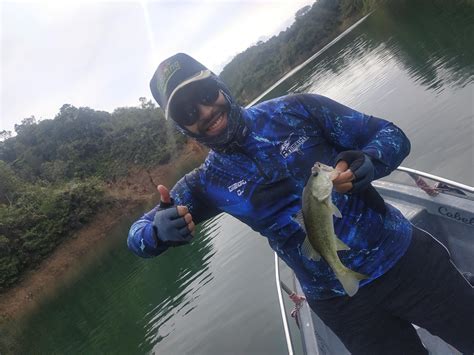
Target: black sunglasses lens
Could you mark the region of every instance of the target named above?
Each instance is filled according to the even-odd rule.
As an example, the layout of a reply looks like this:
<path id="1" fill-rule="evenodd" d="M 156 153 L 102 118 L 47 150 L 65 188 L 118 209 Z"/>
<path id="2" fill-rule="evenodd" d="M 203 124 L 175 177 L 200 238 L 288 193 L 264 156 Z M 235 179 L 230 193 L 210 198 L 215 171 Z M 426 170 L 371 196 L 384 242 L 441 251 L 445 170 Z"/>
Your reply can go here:
<path id="1" fill-rule="evenodd" d="M 197 89 L 197 93 L 199 94 L 198 102 L 204 105 L 210 105 L 214 103 L 217 99 L 219 95 L 219 88 L 217 84 L 214 80 L 210 80 L 202 85 L 201 87 Z"/>
<path id="2" fill-rule="evenodd" d="M 199 113 L 197 108 L 194 104 L 190 103 L 180 103 L 175 106 L 171 113 L 172 117 L 178 124 L 188 126 L 193 125 L 197 121 L 199 117 Z"/>
<path id="3" fill-rule="evenodd" d="M 179 96 L 174 100 L 175 102 L 172 106 L 170 112 L 171 116 L 178 124 L 188 126 L 193 125 L 199 118 L 199 111 L 196 105 L 199 104 L 210 106 L 217 101 L 219 94 L 219 88 L 217 83 L 215 80 L 209 79 L 210 80 L 205 80 L 194 83 L 183 89 Z"/>

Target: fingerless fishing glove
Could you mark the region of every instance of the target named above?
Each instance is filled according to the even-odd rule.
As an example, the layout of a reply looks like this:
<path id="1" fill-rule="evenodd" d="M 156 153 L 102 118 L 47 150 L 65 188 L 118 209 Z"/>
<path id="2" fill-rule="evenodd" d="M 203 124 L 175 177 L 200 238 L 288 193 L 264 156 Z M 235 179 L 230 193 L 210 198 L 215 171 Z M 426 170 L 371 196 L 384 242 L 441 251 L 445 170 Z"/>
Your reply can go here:
<path id="1" fill-rule="evenodd" d="M 350 150 L 339 153 L 336 159 L 336 165 L 340 160 L 344 161 L 348 164 L 350 169 L 354 175 L 353 186 L 350 192 L 355 193 L 362 191 L 368 187 L 370 183 L 374 178 L 375 174 L 374 167 L 370 157 L 365 154 L 361 151 Z"/>
<path id="2" fill-rule="evenodd" d="M 183 216 L 179 216 L 177 209 L 174 205 L 174 201 L 172 199 L 171 203 L 167 203 L 161 202 L 154 218 L 153 227 L 154 232 L 157 239 L 158 245 L 173 246 L 173 247 L 183 245 L 189 243 L 192 238 L 192 235 Z"/>

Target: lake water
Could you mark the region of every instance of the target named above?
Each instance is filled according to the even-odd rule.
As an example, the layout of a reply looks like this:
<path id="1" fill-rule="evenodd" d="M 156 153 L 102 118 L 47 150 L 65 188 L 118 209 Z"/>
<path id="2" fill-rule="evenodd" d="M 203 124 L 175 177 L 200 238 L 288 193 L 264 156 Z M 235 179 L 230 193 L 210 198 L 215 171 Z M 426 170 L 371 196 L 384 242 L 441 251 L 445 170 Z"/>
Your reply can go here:
<path id="1" fill-rule="evenodd" d="M 110 232 L 111 246 L 91 265 L 86 266 L 78 279 L 62 288 L 56 295 L 48 300 L 22 324 L 16 324 L 21 336 L 9 340 L 17 345 L 18 353 L 81 354 L 109 353 L 114 354 L 286 354 L 274 280 L 273 254 L 265 239 L 228 215 L 221 215 L 201 225 L 194 241 L 190 246 L 169 250 L 163 256 L 150 260 L 139 259 L 126 250 L 125 239 L 129 226 L 143 211 L 138 211 Z M 407 133 L 412 143 L 412 152 L 402 165 L 436 174 L 474 186 L 474 66 L 474 12 L 472 7 L 436 2 L 414 1 L 409 8 L 380 10 L 290 78 L 273 90 L 267 97 L 272 97 L 292 92 L 312 92 L 325 95 L 361 111 L 393 121 Z"/>

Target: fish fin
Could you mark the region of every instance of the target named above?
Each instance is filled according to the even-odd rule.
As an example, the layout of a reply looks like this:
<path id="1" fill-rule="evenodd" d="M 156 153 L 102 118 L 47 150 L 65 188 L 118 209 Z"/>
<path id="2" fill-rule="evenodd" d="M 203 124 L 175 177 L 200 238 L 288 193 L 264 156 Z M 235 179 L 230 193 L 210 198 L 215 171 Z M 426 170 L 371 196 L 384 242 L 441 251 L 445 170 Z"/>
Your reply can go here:
<path id="1" fill-rule="evenodd" d="M 329 175 L 330 180 L 332 181 L 336 179 L 336 178 L 342 173 L 336 170 L 333 170 Z"/>
<path id="2" fill-rule="evenodd" d="M 296 222 L 300 225 L 304 232 L 306 233 L 306 229 L 304 221 L 303 213 L 301 209 L 295 216 L 294 218 Z"/>
<path id="3" fill-rule="evenodd" d="M 319 202 L 323 202 L 326 199 L 330 200 L 329 199 L 330 194 L 331 196 L 331 191 L 328 192 L 328 193 L 318 197 L 318 196 L 315 195 L 317 194 L 313 194 L 313 195 Z"/>
<path id="4" fill-rule="evenodd" d="M 342 273 L 337 275 L 337 276 L 343 287 L 346 293 L 351 297 L 355 295 L 358 291 L 359 287 L 359 281 L 369 278 L 365 275 L 361 274 L 349 269 L 350 268 L 346 268 L 346 270 Z"/>
<path id="5" fill-rule="evenodd" d="M 304 218 L 302 209 L 298 211 L 294 217 L 295 220 L 300 224 L 304 225 Z"/>
<path id="6" fill-rule="evenodd" d="M 327 205 L 331 210 L 334 216 L 336 216 L 338 218 L 342 218 L 342 215 L 338 208 L 334 204 L 331 199 L 328 198 L 325 202 Z"/>
<path id="7" fill-rule="evenodd" d="M 336 241 L 336 249 L 337 251 L 344 250 L 351 250 L 351 248 L 343 242 L 343 241 L 336 237 L 335 239 Z"/>
<path id="8" fill-rule="evenodd" d="M 321 255 L 314 249 L 309 240 L 308 237 L 306 237 L 301 247 L 302 254 L 307 258 L 311 260 L 320 261 L 321 259 Z"/>

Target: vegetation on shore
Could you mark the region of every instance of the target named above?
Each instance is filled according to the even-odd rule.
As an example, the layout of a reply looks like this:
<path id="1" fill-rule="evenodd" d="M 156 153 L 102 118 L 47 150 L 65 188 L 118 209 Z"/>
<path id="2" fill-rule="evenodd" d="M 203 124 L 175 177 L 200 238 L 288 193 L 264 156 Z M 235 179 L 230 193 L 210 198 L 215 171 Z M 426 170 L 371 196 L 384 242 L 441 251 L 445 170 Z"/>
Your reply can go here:
<path id="1" fill-rule="evenodd" d="M 142 99 L 139 107 L 118 108 L 112 114 L 83 107 L 79 108 L 64 104 L 54 119 L 37 122 L 34 117 L 24 119 L 21 124 L 15 126 L 16 136 L 7 138 L 7 132 L 3 132 L 4 137 L 0 144 L 0 292 L 17 281 L 23 271 L 36 265 L 54 249 L 59 243 L 92 219 L 101 208 L 106 208 L 115 202 L 106 192 L 105 186 L 126 175 L 132 166 L 148 167 L 164 164 L 187 142 L 184 136 L 175 132 L 164 118 L 160 110 L 152 102 Z"/>

